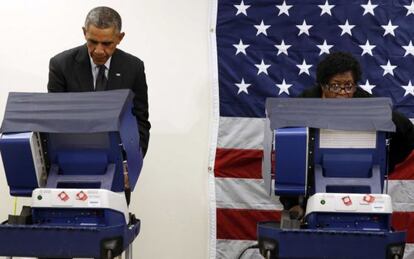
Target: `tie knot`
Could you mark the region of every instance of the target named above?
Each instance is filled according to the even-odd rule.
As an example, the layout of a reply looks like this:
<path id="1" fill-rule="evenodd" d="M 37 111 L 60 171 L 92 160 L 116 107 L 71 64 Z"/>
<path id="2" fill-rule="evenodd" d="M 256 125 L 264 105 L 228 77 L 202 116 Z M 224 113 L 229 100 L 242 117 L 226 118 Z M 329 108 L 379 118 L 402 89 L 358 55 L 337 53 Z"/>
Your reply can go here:
<path id="1" fill-rule="evenodd" d="M 99 73 L 105 72 L 106 67 L 104 66 L 106 65 L 98 65 L 99 71 Z"/>

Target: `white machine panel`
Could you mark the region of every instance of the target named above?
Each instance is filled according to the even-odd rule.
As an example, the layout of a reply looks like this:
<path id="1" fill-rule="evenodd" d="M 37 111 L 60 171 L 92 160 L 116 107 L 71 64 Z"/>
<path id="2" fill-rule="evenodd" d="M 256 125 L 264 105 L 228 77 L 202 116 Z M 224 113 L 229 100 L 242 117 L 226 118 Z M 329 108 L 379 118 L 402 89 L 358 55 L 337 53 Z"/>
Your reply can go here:
<path id="1" fill-rule="evenodd" d="M 111 209 L 123 213 L 127 224 L 129 220 L 129 213 L 124 193 L 117 193 L 103 189 L 70 189 L 38 188 L 33 191 L 31 202 L 32 207 L 37 208 L 98 208 Z"/>
<path id="2" fill-rule="evenodd" d="M 371 132 L 367 131 L 348 131 L 338 130 L 320 129 L 320 148 L 376 148 L 376 131 Z"/>
<path id="3" fill-rule="evenodd" d="M 386 194 L 359 194 L 337 193 L 318 193 L 308 198 L 306 215 L 315 212 L 322 212 L 345 213 L 364 213 L 385 214 L 389 214 L 393 213 L 391 197 Z"/>

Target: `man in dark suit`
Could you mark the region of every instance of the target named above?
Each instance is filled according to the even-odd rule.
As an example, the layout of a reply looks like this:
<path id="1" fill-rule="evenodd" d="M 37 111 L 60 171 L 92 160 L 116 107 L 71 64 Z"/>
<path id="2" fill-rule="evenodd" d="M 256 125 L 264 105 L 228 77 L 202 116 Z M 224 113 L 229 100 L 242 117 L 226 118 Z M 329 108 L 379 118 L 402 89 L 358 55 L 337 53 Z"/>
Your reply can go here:
<path id="1" fill-rule="evenodd" d="M 83 29 L 86 44 L 65 51 L 51 58 L 49 68 L 49 81 L 47 86 L 49 92 L 75 92 L 96 91 L 120 89 L 131 89 L 135 94 L 133 102 L 134 102 L 133 113 L 137 119 L 139 127 L 140 143 L 143 155 L 145 156 L 147 150 L 149 138 L 150 123 L 148 119 L 148 106 L 147 87 L 143 63 L 140 59 L 117 48 L 117 46 L 122 40 L 125 34 L 121 30 L 122 24 L 120 15 L 114 10 L 108 7 L 97 7 L 88 12 Z"/>

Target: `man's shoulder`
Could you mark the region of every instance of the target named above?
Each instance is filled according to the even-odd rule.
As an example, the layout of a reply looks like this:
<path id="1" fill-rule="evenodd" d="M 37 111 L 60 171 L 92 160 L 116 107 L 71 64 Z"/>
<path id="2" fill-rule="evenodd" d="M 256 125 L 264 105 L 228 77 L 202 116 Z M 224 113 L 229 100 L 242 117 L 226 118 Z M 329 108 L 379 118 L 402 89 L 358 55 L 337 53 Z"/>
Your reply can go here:
<path id="1" fill-rule="evenodd" d="M 73 59 L 78 55 L 80 51 L 85 50 L 86 50 L 86 46 L 85 45 L 81 45 L 61 52 L 52 57 L 52 59 L 61 61 L 69 59 Z"/>
<path id="2" fill-rule="evenodd" d="M 113 54 L 115 55 L 124 61 L 124 62 L 131 63 L 143 64 L 143 61 L 134 55 L 131 54 L 118 48 L 117 48 L 115 53 Z"/>

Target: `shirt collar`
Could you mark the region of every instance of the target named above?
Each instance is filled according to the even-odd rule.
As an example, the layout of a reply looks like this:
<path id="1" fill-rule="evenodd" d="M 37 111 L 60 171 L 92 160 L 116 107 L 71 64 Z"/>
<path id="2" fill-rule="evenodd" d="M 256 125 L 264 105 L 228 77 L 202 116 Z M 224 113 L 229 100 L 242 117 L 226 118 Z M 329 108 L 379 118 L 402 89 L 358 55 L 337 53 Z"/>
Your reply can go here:
<path id="1" fill-rule="evenodd" d="M 93 62 L 93 61 L 92 57 L 89 55 L 91 66 L 93 71 L 99 66 L 97 65 Z M 104 65 L 106 69 L 108 69 L 109 71 L 110 65 L 110 64 L 112 56 L 111 56 Z"/>

